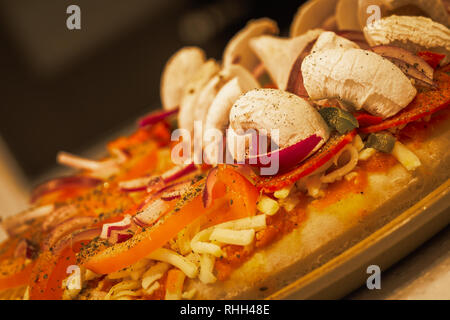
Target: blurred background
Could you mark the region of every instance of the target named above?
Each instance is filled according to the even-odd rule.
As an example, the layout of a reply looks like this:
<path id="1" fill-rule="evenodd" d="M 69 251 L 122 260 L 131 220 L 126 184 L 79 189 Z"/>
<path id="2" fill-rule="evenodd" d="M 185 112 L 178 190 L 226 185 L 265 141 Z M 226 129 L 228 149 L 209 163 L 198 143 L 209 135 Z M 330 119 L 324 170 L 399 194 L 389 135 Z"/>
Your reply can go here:
<path id="1" fill-rule="evenodd" d="M 92 157 L 101 156 L 105 142 L 133 129 L 136 119 L 149 111 L 160 107 L 159 88 L 160 75 L 167 59 L 179 48 L 186 45 L 196 45 L 202 47 L 210 57 L 219 59 L 227 42 L 249 19 L 267 16 L 277 21 L 282 32 L 286 34 L 296 10 L 303 1 L 217 0 L 123 0 L 119 1 L 99 0 L 0 0 L 0 62 L 1 66 L 0 89 L 0 212 L 7 215 L 25 207 L 29 189 L 44 180 L 65 172 L 55 162 L 56 153 L 61 150 Z M 67 6 L 77 4 L 81 10 L 81 30 L 67 30 Z"/>

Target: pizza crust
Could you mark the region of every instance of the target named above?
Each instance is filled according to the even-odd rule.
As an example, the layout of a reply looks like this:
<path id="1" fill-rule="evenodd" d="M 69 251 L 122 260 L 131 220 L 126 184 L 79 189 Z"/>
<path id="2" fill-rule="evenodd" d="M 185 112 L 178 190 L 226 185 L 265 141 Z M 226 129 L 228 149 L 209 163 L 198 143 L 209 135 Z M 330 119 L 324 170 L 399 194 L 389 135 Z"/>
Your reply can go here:
<path id="1" fill-rule="evenodd" d="M 189 288 L 197 288 L 196 299 L 259 299 L 264 298 L 337 256 L 387 223 L 432 191 L 450 177 L 450 133 L 447 129 L 450 125 L 450 119 L 441 122 L 438 127 L 419 148 L 406 144 L 421 160 L 422 166 L 414 172 L 408 172 L 399 162 L 386 173 L 368 173 L 368 185 L 364 194 L 353 194 L 321 211 L 309 206 L 306 220 L 296 229 L 268 247 L 258 251 L 240 267 L 233 271 L 229 279 L 206 285 L 196 281 L 190 283 Z"/>

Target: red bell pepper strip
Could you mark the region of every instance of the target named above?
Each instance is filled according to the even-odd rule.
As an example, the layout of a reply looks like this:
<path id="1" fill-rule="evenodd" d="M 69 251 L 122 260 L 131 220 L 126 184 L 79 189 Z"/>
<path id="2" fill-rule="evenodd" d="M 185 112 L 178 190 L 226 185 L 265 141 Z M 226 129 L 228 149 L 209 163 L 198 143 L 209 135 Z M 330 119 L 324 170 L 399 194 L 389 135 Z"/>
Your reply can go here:
<path id="1" fill-rule="evenodd" d="M 435 90 L 431 90 L 418 93 L 414 100 L 402 111 L 393 117 L 381 123 L 360 129 L 360 132 L 365 133 L 371 133 L 380 131 L 406 124 L 420 119 L 432 114 L 449 106 L 450 104 L 450 76 L 441 70 L 435 73 L 435 79 L 438 88 Z"/>
<path id="2" fill-rule="evenodd" d="M 418 52 L 417 55 L 427 62 L 433 69 L 436 69 L 444 58 L 445 58 L 445 55 L 444 54 L 440 54 L 428 51 L 424 51 L 422 52 Z"/>
<path id="3" fill-rule="evenodd" d="M 271 177 L 256 177 L 256 187 L 265 192 L 273 192 L 283 188 L 294 183 L 300 179 L 312 173 L 326 163 L 349 143 L 351 143 L 356 134 L 356 129 L 342 136 L 336 134 L 330 138 L 326 144 L 317 152 L 313 156 L 302 163 L 294 169 L 286 173 Z"/>
<path id="4" fill-rule="evenodd" d="M 383 122 L 383 118 L 378 116 L 375 116 L 365 112 L 361 112 L 361 111 L 353 114 L 358 122 L 359 124 L 359 128 L 362 128 L 367 127 L 373 125 L 379 124 L 379 123 Z"/>

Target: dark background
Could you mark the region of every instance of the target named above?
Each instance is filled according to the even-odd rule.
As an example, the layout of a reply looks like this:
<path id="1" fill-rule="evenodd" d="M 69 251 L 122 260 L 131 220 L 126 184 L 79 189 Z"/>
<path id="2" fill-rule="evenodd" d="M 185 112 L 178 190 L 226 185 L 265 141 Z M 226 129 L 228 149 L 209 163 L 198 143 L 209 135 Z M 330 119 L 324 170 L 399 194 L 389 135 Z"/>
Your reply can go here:
<path id="1" fill-rule="evenodd" d="M 226 43 L 249 19 L 267 16 L 277 21 L 283 34 L 286 34 L 294 14 L 302 1 L 219 0 L 215 1 L 187 0 L 71 0 L 0 0 L 0 134 L 29 181 L 34 181 L 55 164 L 55 155 L 60 149 L 79 154 L 102 139 L 113 137 L 123 127 L 131 124 L 140 116 L 160 106 L 159 93 L 160 74 L 167 59 L 179 48 L 186 45 L 196 45 L 202 47 L 210 57 L 220 59 Z M 81 30 L 68 30 L 66 26 L 66 9 L 72 3 L 81 7 Z"/>

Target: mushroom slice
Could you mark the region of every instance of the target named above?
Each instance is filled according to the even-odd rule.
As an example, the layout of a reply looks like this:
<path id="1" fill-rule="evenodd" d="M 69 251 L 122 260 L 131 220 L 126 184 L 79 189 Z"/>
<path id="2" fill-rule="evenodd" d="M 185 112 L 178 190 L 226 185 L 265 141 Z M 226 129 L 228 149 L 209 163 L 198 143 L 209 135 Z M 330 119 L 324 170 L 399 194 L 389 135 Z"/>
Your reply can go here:
<path id="1" fill-rule="evenodd" d="M 339 0 L 336 6 L 336 20 L 337 26 L 339 30 L 351 30 L 360 31 L 361 29 L 358 18 L 358 0 Z"/>
<path id="2" fill-rule="evenodd" d="M 334 32 L 326 31 L 320 35 L 312 48 L 311 52 L 316 52 L 325 50 L 329 49 L 344 48 L 356 48 L 356 49 L 360 48 L 356 43 L 338 35 Z"/>
<path id="3" fill-rule="evenodd" d="M 417 91 L 408 79 L 398 67 L 386 59 L 373 52 L 359 49 L 344 49 L 338 48 L 313 53 L 304 59 L 301 69 L 305 88 L 311 99 L 316 100 L 335 98 L 351 105 L 358 110 L 363 108 L 371 114 L 385 118 L 393 116 L 409 104 L 416 95 Z"/>
<path id="4" fill-rule="evenodd" d="M 303 35 L 292 38 L 282 38 L 270 36 L 262 36 L 252 39 L 250 42 L 251 47 L 263 63 L 270 76 L 275 82 L 278 88 L 282 89 L 286 88 L 291 68 L 299 54 L 307 47 L 310 42 L 316 40 L 324 30 L 315 29 L 309 31 Z"/>
<path id="5" fill-rule="evenodd" d="M 204 133 L 204 137 L 203 137 L 205 149 L 205 155 L 211 165 L 218 163 L 218 158 L 222 154 L 218 154 L 220 144 L 221 141 L 216 141 L 214 133 L 216 131 L 223 133 L 228 126 L 229 122 L 229 114 L 232 107 L 235 102 L 244 92 L 240 85 L 237 76 L 224 85 L 220 90 L 215 98 L 208 111 L 205 122 Z"/>
<path id="6" fill-rule="evenodd" d="M 193 130 L 193 126 L 195 118 L 194 116 L 196 105 L 199 95 L 203 88 L 208 82 L 212 78 L 219 72 L 220 68 L 216 61 L 215 62 L 212 58 L 199 68 L 195 74 L 185 88 L 182 100 L 180 104 L 180 110 L 178 114 L 178 124 L 181 129 L 185 129 L 192 133 Z"/>
<path id="7" fill-rule="evenodd" d="M 249 41 L 255 37 L 266 34 L 278 34 L 279 31 L 276 22 L 267 18 L 260 18 L 262 19 L 252 20 L 239 32 L 231 39 L 224 50 L 223 59 L 224 68 L 234 64 L 238 64 L 251 71 L 258 65 L 259 61 L 249 46 Z"/>
<path id="8" fill-rule="evenodd" d="M 367 26 L 367 24 L 374 21 L 368 21 L 369 17 L 374 14 L 374 11 L 368 10 L 369 6 L 377 5 L 381 13 L 381 17 L 386 17 L 390 15 L 415 16 L 425 16 L 431 18 L 431 19 L 448 27 L 450 26 L 450 15 L 446 8 L 446 3 L 442 0 L 358 0 L 358 19 L 361 29 Z"/>
<path id="9" fill-rule="evenodd" d="M 271 133 L 273 129 L 278 130 L 278 141 L 276 141 L 280 149 L 288 147 L 315 134 L 323 139 L 320 142 L 313 151 L 318 150 L 329 137 L 329 128 L 323 119 L 313 106 L 309 104 L 306 100 L 285 91 L 274 89 L 256 89 L 248 92 L 239 98 L 231 109 L 230 116 L 230 128 L 235 132 L 246 132 L 249 130 L 255 130 L 259 133 L 267 134 L 267 138 L 271 138 Z"/>
<path id="10" fill-rule="evenodd" d="M 424 17 L 397 16 L 393 15 L 376 21 L 364 28 L 364 34 L 369 44 L 373 46 L 378 45 L 392 45 L 406 49 L 414 53 L 424 50 L 430 50 L 439 53 L 445 54 L 448 58 L 450 54 L 450 31 L 447 27 L 428 18 Z"/>
<path id="11" fill-rule="evenodd" d="M 194 120 L 201 121 L 204 125 L 208 111 L 219 91 L 230 79 L 237 77 L 240 85 L 248 90 L 259 87 L 258 83 L 251 73 L 246 69 L 239 65 L 230 65 L 222 70 L 209 81 L 204 87 L 199 94 L 194 111 Z"/>
<path id="12" fill-rule="evenodd" d="M 205 54 L 202 49 L 195 47 L 185 47 L 176 52 L 168 61 L 165 66 L 164 70 L 162 74 L 161 83 L 160 94 L 164 110 L 171 110 L 179 107 L 183 94 L 184 89 L 189 81 L 195 73 L 205 62 Z"/>
<path id="13" fill-rule="evenodd" d="M 330 17 L 334 15 L 335 10 L 338 0 L 316 0 L 312 1 L 308 1 L 300 7 L 294 17 L 293 21 L 290 28 L 290 37 L 295 37 L 303 34 L 311 29 L 318 28 L 322 27 L 325 21 L 327 21 Z"/>

